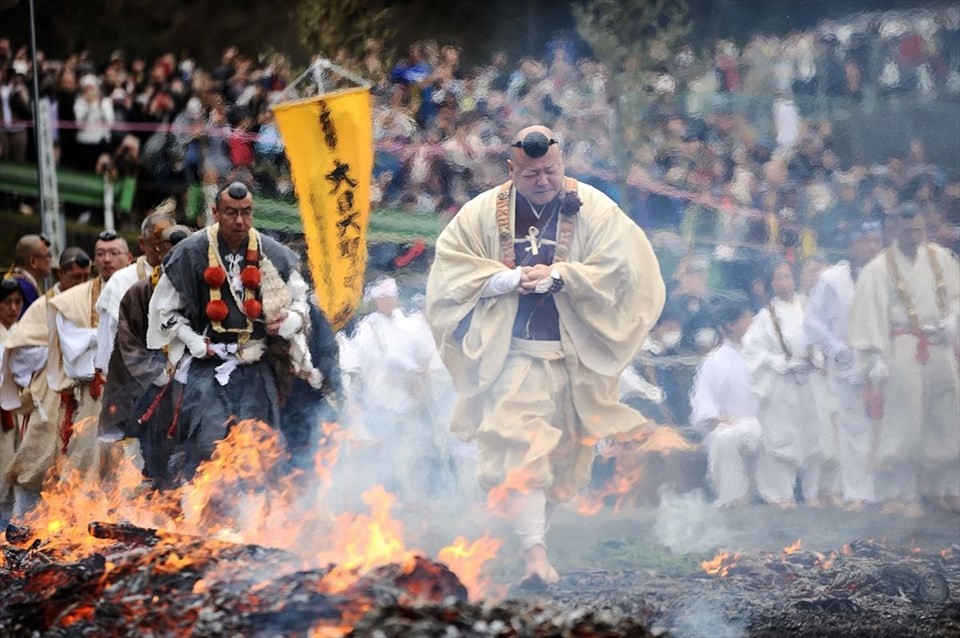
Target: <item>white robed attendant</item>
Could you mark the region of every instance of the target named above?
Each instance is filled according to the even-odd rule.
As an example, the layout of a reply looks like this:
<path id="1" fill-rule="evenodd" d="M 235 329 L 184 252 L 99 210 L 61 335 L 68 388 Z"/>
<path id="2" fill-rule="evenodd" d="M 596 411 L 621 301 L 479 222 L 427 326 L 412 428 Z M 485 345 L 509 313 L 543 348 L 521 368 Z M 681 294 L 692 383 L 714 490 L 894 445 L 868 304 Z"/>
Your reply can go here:
<path id="1" fill-rule="evenodd" d="M 756 476 L 758 492 L 765 501 L 785 508 L 794 506 L 794 485 L 799 474 L 805 501 L 812 505 L 819 504 L 821 454 L 819 416 L 809 378 L 812 368 L 807 352 L 808 345 L 803 330 L 804 298 L 795 292 L 795 282 L 790 264 L 782 261 L 773 268 L 768 282 L 773 293 L 770 303 L 758 313 L 744 339 L 744 355 L 751 369 L 754 390 L 759 399 L 759 420 L 763 429 Z"/>
<path id="2" fill-rule="evenodd" d="M 940 246 L 924 241 L 925 225 L 915 205 L 905 205 L 898 211 L 896 241 L 867 265 L 857 281 L 850 323 L 850 345 L 860 352 L 869 369 L 868 378 L 872 385 L 882 391 L 883 414 L 879 421 L 872 452 L 879 498 L 886 501 L 887 512 L 903 511 L 912 517 L 922 514 L 919 498 L 924 495 L 950 509 L 960 508 L 960 381 L 958 377 L 958 320 L 960 316 L 960 267 L 956 258 Z"/>
<path id="3" fill-rule="evenodd" d="M 425 496 L 429 477 L 426 464 L 435 452 L 434 437 L 423 406 L 427 368 L 418 360 L 406 317 L 397 306 L 399 290 L 395 280 L 387 277 L 371 285 L 366 292 L 366 299 L 375 304 L 377 310 L 360 320 L 352 341 L 360 383 L 358 397 L 366 430 L 395 455 L 394 478 L 404 500 L 419 500 Z"/>
<path id="4" fill-rule="evenodd" d="M 91 260 L 80 248 L 70 247 L 60 253 L 58 283 L 32 304 L 5 340 L 0 355 L 0 408 L 18 413 L 21 432 L 20 440 L 4 476 L 13 487 L 14 498 L 13 515 L 22 518 L 39 500 L 41 488 L 60 454 L 59 422 L 58 415 L 61 397 L 49 387 L 47 371 L 50 333 L 48 299 L 88 280 L 91 269 Z"/>
<path id="5" fill-rule="evenodd" d="M 873 258 L 882 246 L 879 225 L 867 224 L 850 235 L 850 260 L 842 260 L 822 273 L 807 302 L 804 326 L 807 339 L 822 350 L 827 361 L 828 390 L 835 400 L 833 418 L 836 436 L 842 498 L 846 507 L 858 509 L 865 503 L 875 501 L 874 479 L 870 466 L 870 448 L 873 432 L 872 423 L 866 413 L 863 397 L 866 370 L 849 344 L 849 319 L 855 291 L 855 280 L 863 266 Z"/>
<path id="6" fill-rule="evenodd" d="M 104 286 L 97 300 L 96 310 L 100 318 L 97 327 L 97 353 L 95 359 L 95 368 L 105 374 L 108 368 L 118 328 L 120 303 L 127 291 L 137 282 L 153 275 L 155 283 L 160 277 L 161 252 L 160 247 L 163 231 L 173 226 L 175 221 L 171 216 L 175 209 L 175 200 L 168 199 L 146 216 L 141 225 L 141 235 L 139 239 L 139 246 L 142 253 L 133 263 L 114 272 Z"/>
<path id="7" fill-rule="evenodd" d="M 739 505 L 747 502 L 752 492 L 754 460 L 761 436 L 761 427 L 757 418 L 758 400 L 752 389 L 751 371 L 743 355 L 742 339 L 752 322 L 752 312 L 745 302 L 727 302 L 718 313 L 724 335 L 724 341 L 704 358 L 696 375 L 691 396 L 691 421 L 698 430 L 706 432 L 703 442 L 708 456 L 708 478 L 716 496 L 716 503 L 720 506 Z"/>
<path id="8" fill-rule="evenodd" d="M 8 476 L 8 471 L 22 436 L 19 416 L 13 411 L 0 408 L 0 518 L 9 519 L 12 512 L 14 497 L 13 488 Z M 11 279 L 5 279 L 0 284 L 0 352 L 9 334 L 15 327 L 23 308 L 24 296 L 18 283 Z"/>
<path id="9" fill-rule="evenodd" d="M 104 377 L 96 367 L 97 343 L 97 330 L 100 318 L 96 305 L 103 287 L 120 268 L 129 264 L 129 251 L 126 241 L 115 233 L 103 232 L 96 241 L 94 261 L 99 276 L 52 297 L 48 302 L 48 316 L 50 328 L 47 378 L 50 389 L 60 395 L 59 432 L 62 445 L 61 449 L 70 464 L 82 473 L 89 473 L 93 479 L 105 476 L 116 468 L 119 459 L 111 456 L 107 445 L 98 440 L 98 419 L 100 414 Z"/>

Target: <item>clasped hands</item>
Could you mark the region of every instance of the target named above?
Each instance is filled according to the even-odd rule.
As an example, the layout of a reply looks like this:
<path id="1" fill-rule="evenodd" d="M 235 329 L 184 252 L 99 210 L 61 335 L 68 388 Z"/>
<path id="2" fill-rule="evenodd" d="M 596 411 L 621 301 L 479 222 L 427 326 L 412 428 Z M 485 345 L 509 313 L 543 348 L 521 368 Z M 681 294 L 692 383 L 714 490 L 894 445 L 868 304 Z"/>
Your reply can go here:
<path id="1" fill-rule="evenodd" d="M 288 316 L 286 312 L 282 312 L 281 314 L 270 322 L 266 324 L 265 328 L 268 335 L 275 336 L 279 334 L 280 327 L 284 321 Z M 206 356 L 208 357 L 218 356 L 217 352 L 212 348 L 209 338 L 205 338 L 206 346 Z"/>
<path id="2" fill-rule="evenodd" d="M 516 291 L 523 295 L 535 293 L 538 284 L 543 280 L 551 277 L 551 266 L 543 264 L 539 264 L 532 266 L 521 266 L 521 274 L 520 283 Z"/>

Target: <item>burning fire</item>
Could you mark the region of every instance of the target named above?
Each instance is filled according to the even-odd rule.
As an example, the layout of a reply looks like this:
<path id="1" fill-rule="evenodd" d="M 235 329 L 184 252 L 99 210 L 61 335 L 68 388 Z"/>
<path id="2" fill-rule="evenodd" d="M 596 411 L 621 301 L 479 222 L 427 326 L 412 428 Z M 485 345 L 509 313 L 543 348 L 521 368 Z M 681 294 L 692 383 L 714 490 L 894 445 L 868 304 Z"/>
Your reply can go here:
<path id="1" fill-rule="evenodd" d="M 635 486 L 641 481 L 645 474 L 645 466 L 641 463 L 630 463 L 628 458 L 621 458 L 617 463 L 614 476 L 599 490 L 588 496 L 581 496 L 577 502 L 577 510 L 581 515 L 590 516 L 597 514 L 604 506 L 608 498 L 614 499 L 614 509 L 619 511 L 623 507 L 631 504 Z"/>
<path id="2" fill-rule="evenodd" d="M 676 429 L 668 426 L 655 427 L 641 427 L 614 440 L 606 439 L 607 444 L 600 450 L 600 454 L 617 458 L 614 476 L 598 491 L 588 496 L 579 498 L 577 502 L 578 513 L 585 516 L 591 516 L 597 514 L 609 500 L 613 499 L 613 508 L 618 511 L 636 503 L 636 488 L 645 477 L 647 456 L 653 454 L 664 455 L 696 449 L 695 445 L 686 440 Z M 581 440 L 585 444 L 591 444 L 596 441 L 589 437 Z"/>
<path id="3" fill-rule="evenodd" d="M 402 525 L 389 515 L 396 498 L 379 485 L 363 493 L 363 500 L 371 509 L 371 515 L 347 513 L 342 514 L 336 519 L 332 536 L 333 550 L 319 553 L 318 564 L 335 562 L 336 566 L 325 580 L 330 586 L 332 593 L 348 588 L 362 574 L 374 567 L 392 562 L 399 562 L 409 566 L 417 554 L 405 549 Z"/>
<path id="4" fill-rule="evenodd" d="M 802 539 L 797 539 L 794 543 L 788 546 L 783 549 L 783 554 L 790 555 L 799 551 L 803 549 L 804 547 Z"/>
<path id="5" fill-rule="evenodd" d="M 503 482 L 489 490 L 487 497 L 487 507 L 492 511 L 504 514 L 508 513 L 510 495 L 512 491 L 522 494 L 527 494 L 536 487 L 537 482 L 534 474 L 527 466 L 520 466 L 509 472 Z"/>
<path id="6" fill-rule="evenodd" d="M 655 452 L 663 454 L 667 454 L 679 451 L 687 451 L 696 449 L 696 446 L 685 439 L 676 428 L 665 426 L 654 427 L 648 437 L 645 438 L 638 448 L 638 452 L 645 453 Z"/>
<path id="7" fill-rule="evenodd" d="M 700 564 L 702 569 L 708 574 L 712 576 L 726 577 L 735 566 L 741 557 L 741 553 L 735 552 L 731 553 L 721 549 L 714 558 L 708 561 L 702 561 Z"/>
<path id="8" fill-rule="evenodd" d="M 457 537 L 452 545 L 442 548 L 438 554 L 438 559 L 456 573 L 469 592 L 471 599 L 476 600 L 489 595 L 489 583 L 483 579 L 481 571 L 485 563 L 494 558 L 502 544 L 501 540 L 485 535 L 470 545 L 463 536 Z"/>
<path id="9" fill-rule="evenodd" d="M 362 494 L 369 513 L 344 512 L 334 516 L 325 503 L 343 432 L 336 424 L 324 423 L 321 433 L 322 444 L 314 459 L 316 480 L 311 482 L 303 472 L 285 470 L 286 453 L 278 432 L 260 421 L 245 421 L 233 426 L 228 437 L 219 443 L 211 459 L 200 466 L 193 480 L 177 489 L 161 492 L 151 491 L 144 484 L 140 471 L 126 459 L 109 465 L 118 468 L 110 479 L 101 479 L 99 466 L 78 467 L 62 464 L 42 493 L 42 501 L 23 522 L 31 541 L 62 562 L 81 560 L 112 542 L 94 537 L 87 527 L 94 521 L 115 521 L 157 531 L 157 571 L 175 572 L 188 568 L 193 561 L 180 545 L 186 539 L 214 546 L 221 542 L 253 544 L 285 551 L 301 560 L 294 570 L 333 565 L 321 584 L 329 594 L 343 591 L 372 569 L 392 563 L 413 568 L 416 555 L 425 553 L 406 547 L 403 525 L 390 514 L 396 498 L 379 485 Z M 489 584 L 483 580 L 483 566 L 495 556 L 501 542 L 486 535 L 471 543 L 461 536 L 439 554 L 475 596 L 488 592 Z M 193 585 L 196 594 L 235 575 L 226 566 L 222 572 L 209 571 Z M 95 427 L 96 421 L 79 422 L 78 428 Z"/>

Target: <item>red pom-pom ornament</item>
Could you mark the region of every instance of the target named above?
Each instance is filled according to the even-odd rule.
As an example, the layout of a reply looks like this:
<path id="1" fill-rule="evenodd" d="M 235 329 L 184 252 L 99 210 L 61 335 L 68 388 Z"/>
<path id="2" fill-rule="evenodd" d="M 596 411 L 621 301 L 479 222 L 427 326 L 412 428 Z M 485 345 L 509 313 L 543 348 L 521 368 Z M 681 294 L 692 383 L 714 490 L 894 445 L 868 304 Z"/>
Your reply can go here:
<path id="1" fill-rule="evenodd" d="M 260 285 L 261 279 L 261 274 L 259 268 L 247 265 L 241 270 L 240 277 L 242 283 L 245 288 L 249 290 L 254 290 Z"/>
<path id="2" fill-rule="evenodd" d="M 262 305 L 257 299 L 248 299 L 243 302 L 243 309 L 248 318 L 253 319 L 259 318 L 262 314 Z"/>
<path id="3" fill-rule="evenodd" d="M 219 288 L 226 282 L 226 273 L 222 267 L 207 267 L 203 274 L 205 283 L 212 288 Z"/>
<path id="4" fill-rule="evenodd" d="M 206 314 L 209 319 L 214 322 L 221 322 L 228 317 L 229 311 L 227 304 L 222 300 L 216 299 L 218 300 L 211 300 L 206 307 Z"/>

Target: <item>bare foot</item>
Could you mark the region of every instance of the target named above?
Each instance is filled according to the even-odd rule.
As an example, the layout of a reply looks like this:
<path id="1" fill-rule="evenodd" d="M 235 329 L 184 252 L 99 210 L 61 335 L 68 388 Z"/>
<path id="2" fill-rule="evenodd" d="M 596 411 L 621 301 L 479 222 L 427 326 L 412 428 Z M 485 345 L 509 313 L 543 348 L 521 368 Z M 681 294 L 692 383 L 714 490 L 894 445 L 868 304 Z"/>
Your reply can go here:
<path id="1" fill-rule="evenodd" d="M 559 576 L 556 570 L 549 561 L 544 545 L 535 545 L 535 546 L 523 552 L 522 555 L 526 569 L 523 580 L 534 579 L 538 579 L 547 584 L 552 584 L 559 581 Z"/>
<path id="2" fill-rule="evenodd" d="M 814 498 L 809 500 L 805 501 L 805 505 L 811 508 L 815 508 L 819 509 L 824 507 L 824 502 L 818 498 Z"/>
<path id="3" fill-rule="evenodd" d="M 771 503 L 776 507 L 781 510 L 794 510 L 797 506 L 795 501 L 789 500 L 782 501 Z"/>

